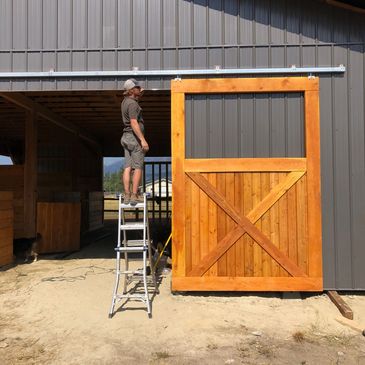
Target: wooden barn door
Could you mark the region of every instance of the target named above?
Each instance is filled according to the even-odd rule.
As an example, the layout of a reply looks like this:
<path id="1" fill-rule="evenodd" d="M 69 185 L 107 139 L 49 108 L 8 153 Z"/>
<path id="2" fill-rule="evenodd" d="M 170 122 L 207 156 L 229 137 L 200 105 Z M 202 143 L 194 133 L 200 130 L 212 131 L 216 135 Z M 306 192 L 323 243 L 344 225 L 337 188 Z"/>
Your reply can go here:
<path id="1" fill-rule="evenodd" d="M 172 120 L 173 228 L 173 266 L 172 291 L 322 291 L 321 207 L 320 200 L 319 94 L 318 78 L 293 77 L 285 78 L 172 80 Z M 305 115 L 305 158 L 257 158 L 187 159 L 185 155 L 185 94 L 230 93 L 258 93 L 262 92 L 303 92 Z"/>

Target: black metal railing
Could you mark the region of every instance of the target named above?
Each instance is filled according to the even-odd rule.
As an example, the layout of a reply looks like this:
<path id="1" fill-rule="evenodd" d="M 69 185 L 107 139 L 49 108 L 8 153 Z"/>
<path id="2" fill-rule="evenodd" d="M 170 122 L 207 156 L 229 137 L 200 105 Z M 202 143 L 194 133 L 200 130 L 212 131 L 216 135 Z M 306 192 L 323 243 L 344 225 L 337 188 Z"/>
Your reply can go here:
<path id="1" fill-rule="evenodd" d="M 144 165 L 143 182 L 143 191 L 150 193 L 149 204 L 149 208 L 150 216 L 153 220 L 158 219 L 160 220 L 169 218 L 171 214 L 171 191 L 172 187 L 171 176 L 171 161 L 146 161 Z"/>
<path id="2" fill-rule="evenodd" d="M 171 192 L 172 188 L 171 173 L 171 161 L 145 161 L 144 168 L 142 186 L 142 190 L 150 194 L 148 200 L 149 218 L 153 220 L 165 221 L 170 219 L 171 215 Z M 115 196 L 116 197 L 104 197 L 104 208 L 105 206 L 105 202 L 108 201 L 117 203 L 119 197 Z M 111 209 L 104 209 L 104 213 L 115 213 L 115 218 L 117 217 L 118 209 L 114 203 L 115 208 Z M 141 212 L 137 209 L 133 209 L 134 218 L 138 220 L 140 218 Z"/>

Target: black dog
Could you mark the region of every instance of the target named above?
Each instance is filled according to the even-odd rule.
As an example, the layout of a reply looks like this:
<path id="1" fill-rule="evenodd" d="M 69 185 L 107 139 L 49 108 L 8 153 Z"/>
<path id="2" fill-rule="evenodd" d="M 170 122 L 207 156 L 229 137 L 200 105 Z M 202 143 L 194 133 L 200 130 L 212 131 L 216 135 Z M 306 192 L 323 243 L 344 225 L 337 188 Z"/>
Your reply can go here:
<path id="1" fill-rule="evenodd" d="M 37 261 L 38 257 L 39 243 L 42 237 L 41 234 L 37 233 L 37 236 L 32 238 L 25 238 L 15 239 L 14 242 L 13 247 L 13 251 L 14 255 L 18 258 L 24 258 L 24 262 L 28 262 L 30 258 L 33 258 L 33 262 Z"/>

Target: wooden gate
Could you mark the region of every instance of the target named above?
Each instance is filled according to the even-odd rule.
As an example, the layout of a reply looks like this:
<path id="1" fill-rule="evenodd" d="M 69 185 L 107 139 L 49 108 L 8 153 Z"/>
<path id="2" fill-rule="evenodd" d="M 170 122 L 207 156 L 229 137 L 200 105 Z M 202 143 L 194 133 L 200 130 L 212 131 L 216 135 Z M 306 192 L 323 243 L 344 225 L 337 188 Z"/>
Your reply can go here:
<path id="1" fill-rule="evenodd" d="M 173 241 L 173 266 L 172 291 L 322 291 L 321 205 L 320 200 L 320 149 L 319 126 L 319 78 L 292 77 L 287 78 L 274 78 L 173 80 L 171 86 L 172 108 L 172 163 L 173 185 L 172 219 Z M 304 92 L 306 158 L 257 158 L 185 159 L 185 94 L 230 93 L 269 93 L 274 92 Z"/>

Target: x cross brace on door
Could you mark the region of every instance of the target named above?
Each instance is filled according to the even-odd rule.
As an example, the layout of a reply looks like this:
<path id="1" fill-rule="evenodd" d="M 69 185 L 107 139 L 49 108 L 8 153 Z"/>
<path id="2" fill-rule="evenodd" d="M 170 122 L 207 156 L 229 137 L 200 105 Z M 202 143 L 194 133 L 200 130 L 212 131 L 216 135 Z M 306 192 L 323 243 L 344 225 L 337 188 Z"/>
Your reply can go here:
<path id="1" fill-rule="evenodd" d="M 286 178 L 275 186 L 266 197 L 245 216 L 235 209 L 219 191 L 205 178 L 199 172 L 186 172 L 187 176 L 212 200 L 236 222 L 236 227 L 229 232 L 224 238 L 219 241 L 215 248 L 208 253 L 199 263 L 193 267 L 187 276 L 203 276 L 216 261 L 228 250 L 234 245 L 236 241 L 246 233 L 253 239 L 285 270 L 292 276 L 297 277 L 307 277 L 307 274 L 294 262 L 288 257 L 269 239 L 254 225 L 290 188 L 303 177 L 306 171 L 295 171 L 288 174 Z"/>

